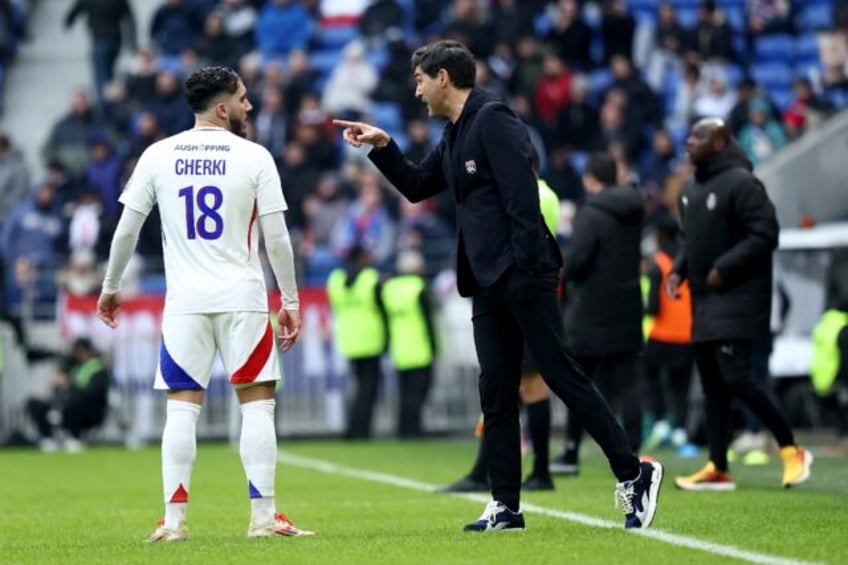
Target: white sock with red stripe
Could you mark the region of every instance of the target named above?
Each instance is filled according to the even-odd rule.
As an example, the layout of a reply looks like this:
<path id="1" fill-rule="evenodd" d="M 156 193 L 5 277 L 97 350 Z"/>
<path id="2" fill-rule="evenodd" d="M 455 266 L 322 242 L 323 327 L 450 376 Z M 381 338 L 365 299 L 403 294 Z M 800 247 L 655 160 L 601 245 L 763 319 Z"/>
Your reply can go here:
<path id="1" fill-rule="evenodd" d="M 176 400 L 167 400 L 166 421 L 162 438 L 162 469 L 165 510 L 164 524 L 166 528 L 175 529 L 181 524 L 185 522 L 192 469 L 196 454 L 196 423 L 202 407 L 193 403 Z"/>
<path id="2" fill-rule="evenodd" d="M 275 520 L 275 475 L 277 459 L 277 441 L 275 427 L 275 399 L 248 402 L 241 405 L 242 421 L 240 444 L 240 454 L 248 482 L 248 486 L 251 503 L 251 521 L 256 524 L 267 524 Z"/>

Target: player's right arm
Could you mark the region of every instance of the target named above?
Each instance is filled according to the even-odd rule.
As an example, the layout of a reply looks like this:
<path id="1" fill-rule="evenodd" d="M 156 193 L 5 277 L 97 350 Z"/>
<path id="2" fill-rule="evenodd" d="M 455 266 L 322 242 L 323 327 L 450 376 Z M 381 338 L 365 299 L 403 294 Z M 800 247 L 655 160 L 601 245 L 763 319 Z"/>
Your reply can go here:
<path id="1" fill-rule="evenodd" d="M 103 285 L 97 306 L 98 316 L 105 324 L 112 328 L 117 326 L 116 316 L 121 304 L 120 282 L 126 267 L 135 249 L 142 226 L 156 201 L 155 192 L 149 171 L 148 163 L 152 160 L 146 150 L 139 160 L 132 175 L 119 199 L 125 205 L 113 236 Z"/>

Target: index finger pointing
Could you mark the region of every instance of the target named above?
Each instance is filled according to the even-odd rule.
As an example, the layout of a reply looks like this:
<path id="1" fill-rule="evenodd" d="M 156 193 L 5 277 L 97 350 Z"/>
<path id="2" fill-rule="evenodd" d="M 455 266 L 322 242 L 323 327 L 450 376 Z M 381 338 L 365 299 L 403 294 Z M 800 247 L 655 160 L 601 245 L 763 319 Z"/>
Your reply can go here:
<path id="1" fill-rule="evenodd" d="M 345 120 L 333 119 L 332 122 L 335 125 L 341 127 L 356 127 L 362 125 L 358 122 L 348 121 Z"/>

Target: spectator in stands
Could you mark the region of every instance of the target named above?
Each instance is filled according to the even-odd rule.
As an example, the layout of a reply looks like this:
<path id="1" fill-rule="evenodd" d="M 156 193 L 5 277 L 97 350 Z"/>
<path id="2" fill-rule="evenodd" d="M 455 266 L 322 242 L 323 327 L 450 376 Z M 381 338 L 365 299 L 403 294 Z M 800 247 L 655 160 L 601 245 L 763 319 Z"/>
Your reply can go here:
<path id="1" fill-rule="evenodd" d="M 116 142 L 121 143 L 128 137 L 134 111 L 124 82 L 120 80 L 115 80 L 106 85 L 103 94 L 103 127 Z"/>
<path id="2" fill-rule="evenodd" d="M 158 117 L 152 111 L 143 111 L 135 118 L 135 122 L 130 132 L 130 137 L 127 144 L 126 155 L 130 159 L 139 157 L 144 150 L 153 143 L 166 137 L 160 126 Z M 125 182 L 120 182 L 122 187 Z"/>
<path id="3" fill-rule="evenodd" d="M 698 22 L 695 28 L 692 48 L 699 56 L 701 60 L 708 61 L 716 59 L 726 61 L 733 61 L 735 57 L 732 40 L 733 32 L 723 13 L 716 8 L 716 2 L 712 0 L 705 0 L 701 5 L 699 11 Z"/>
<path id="4" fill-rule="evenodd" d="M 754 58 L 755 45 L 758 39 L 764 35 L 780 33 L 794 33 L 794 21 L 793 9 L 791 0 L 747 0 L 746 13 L 745 41 L 746 49 L 746 60 L 749 65 L 753 62 Z"/>
<path id="5" fill-rule="evenodd" d="M 359 193 L 357 199 L 351 203 L 342 221 L 337 224 L 333 238 L 333 248 L 338 258 L 345 258 L 355 245 L 361 246 L 368 254 L 378 268 L 387 268 L 395 252 L 395 227 L 384 204 L 384 189 L 381 184 L 381 177 L 373 170 L 364 170 L 359 177 Z"/>
<path id="6" fill-rule="evenodd" d="M 332 130 L 327 129 L 328 121 L 327 115 L 322 109 L 316 96 L 309 94 L 302 99 L 300 109 L 293 124 L 292 131 L 293 139 L 301 143 L 307 153 L 307 160 L 313 168 L 320 171 L 335 169 L 338 164 L 338 149 L 332 137 Z"/>
<path id="7" fill-rule="evenodd" d="M 562 60 L 570 69 L 589 70 L 592 65 L 591 54 L 591 39 L 592 33 L 591 29 L 582 19 L 579 6 L 577 0 L 558 0 L 556 7 L 556 11 L 551 28 L 548 32 L 546 39 Z"/>
<path id="8" fill-rule="evenodd" d="M 525 30 L 534 29 L 535 8 L 531 2 L 515 0 L 496 0 L 491 9 L 492 17 L 493 38 L 495 44 L 514 44 Z"/>
<path id="9" fill-rule="evenodd" d="M 487 17 L 487 12 L 482 5 L 478 4 L 475 0 L 451 0 L 449 12 L 448 22 L 441 35 L 447 39 L 453 39 L 468 45 L 477 58 L 485 59 L 491 54 L 495 43 L 494 29 Z"/>
<path id="10" fill-rule="evenodd" d="M 509 91 L 507 87 L 499 77 L 493 73 L 487 62 L 481 59 L 475 60 L 476 70 L 476 87 L 480 88 L 499 99 L 503 101 L 509 100 Z M 409 98 L 407 90 L 406 98 Z M 407 76 L 409 75 L 407 68 Z M 420 103 L 417 104 L 420 108 Z"/>
<path id="11" fill-rule="evenodd" d="M 582 203 L 584 196 L 584 189 L 580 175 L 571 162 L 569 149 L 565 147 L 561 147 L 553 150 L 550 155 L 549 164 L 545 178 L 549 185 L 557 194 L 561 201 L 566 200 L 575 203 Z"/>
<path id="12" fill-rule="evenodd" d="M 786 145 L 787 139 L 779 121 L 770 117 L 769 113 L 770 109 L 768 103 L 759 97 L 749 101 L 749 122 L 740 130 L 739 141 L 753 165 L 757 165 Z"/>
<path id="13" fill-rule="evenodd" d="M 547 153 L 546 148 L 549 143 L 553 143 L 553 136 L 555 129 L 543 122 L 533 110 L 529 97 L 519 94 L 512 97 L 511 101 L 511 105 L 513 109 L 526 126 L 532 143 L 539 153 L 541 160 L 541 170 L 545 171 L 547 166 L 546 159 Z"/>
<path id="14" fill-rule="evenodd" d="M 310 62 L 307 52 L 303 50 L 298 49 L 290 52 L 288 59 L 288 71 L 284 88 L 284 98 L 286 105 L 286 112 L 290 115 L 296 114 L 300 108 L 303 97 L 307 94 L 315 92 L 319 76 L 318 72 L 310 67 Z"/>
<path id="15" fill-rule="evenodd" d="M 103 91 L 106 85 L 113 80 L 116 61 L 120 52 L 122 43 L 126 42 L 130 49 L 135 51 L 137 47 L 135 24 L 133 12 L 127 0 L 76 0 L 67 14 L 65 20 L 65 27 L 70 28 L 79 16 L 87 17 L 91 41 L 91 61 L 94 78 L 94 96 L 98 110 L 103 111 Z"/>
<path id="16" fill-rule="evenodd" d="M 626 110 L 627 106 L 626 94 L 613 90 L 602 105 L 599 115 L 599 136 L 589 145 L 593 151 L 605 151 L 609 149 L 610 145 L 616 142 L 620 143 L 629 159 L 639 154 L 643 146 L 641 126 L 627 120 Z"/>
<path id="17" fill-rule="evenodd" d="M 103 279 L 103 274 L 97 264 L 97 258 L 92 248 L 82 247 L 73 252 L 67 265 L 60 270 L 57 275 L 57 282 L 62 291 L 75 296 L 97 296 Z"/>
<path id="18" fill-rule="evenodd" d="M 536 86 L 542 74 L 543 63 L 547 50 L 533 34 L 527 34 L 520 38 L 516 46 L 514 80 L 512 87 L 512 93 L 521 95 L 532 96 Z"/>
<path id="19" fill-rule="evenodd" d="M 559 140 L 558 146 L 563 146 L 572 150 L 587 151 L 591 142 L 599 135 L 599 119 L 597 109 L 589 103 L 589 84 L 586 75 L 575 75 L 571 80 L 570 98 L 569 102 L 560 112 L 557 118 L 557 136 Z"/>
<path id="20" fill-rule="evenodd" d="M 76 88 L 72 94 L 70 111 L 55 124 L 49 136 L 43 151 L 43 155 L 46 161 L 58 160 L 70 175 L 76 178 L 82 178 L 88 164 L 89 140 L 98 127 L 94 115 L 88 94 L 83 88 Z"/>
<path id="21" fill-rule="evenodd" d="M 301 204 L 306 195 L 311 192 L 319 176 L 319 168 L 309 161 L 306 149 L 301 141 L 293 140 L 286 144 L 284 151 L 280 158 L 279 169 L 281 178 L 285 179 L 285 195 L 289 208 L 286 214 L 287 223 L 292 228 L 303 228 L 302 208 Z"/>
<path id="22" fill-rule="evenodd" d="M 778 108 L 763 90 L 758 87 L 756 81 L 749 77 L 745 77 L 740 82 L 737 88 L 736 102 L 731 110 L 727 120 L 728 125 L 735 136 L 738 137 L 742 129 L 749 121 L 749 105 L 752 99 L 758 98 L 766 101 L 769 105 L 769 114 L 775 119 L 780 119 L 781 114 Z"/>
<path id="23" fill-rule="evenodd" d="M 374 65 L 365 58 L 365 49 L 362 43 L 357 40 L 346 45 L 342 54 L 342 59 L 332 71 L 323 92 L 322 105 L 326 112 L 336 115 L 345 115 L 352 112 L 362 114 L 366 112 L 370 103 L 370 96 L 378 84 L 378 72 Z"/>
<path id="24" fill-rule="evenodd" d="M 437 274 L 452 265 L 454 248 L 456 244 L 453 232 L 444 220 L 434 213 L 434 201 L 430 200 L 414 203 L 401 198 L 397 240 L 399 251 L 414 251 L 420 254 L 424 262 L 423 269 L 420 273 L 430 280 Z"/>
<path id="25" fill-rule="evenodd" d="M 357 28 L 360 35 L 369 43 L 381 44 L 385 39 L 385 34 L 391 29 L 403 28 L 405 17 L 403 9 L 396 0 L 370 0 L 369 4 L 358 21 Z"/>
<path id="26" fill-rule="evenodd" d="M 192 3 L 185 0 L 166 0 L 154 13 L 151 26 L 151 38 L 157 49 L 164 55 L 174 57 L 178 56 L 185 50 L 194 45 L 203 28 L 203 21 L 200 12 Z"/>
<path id="27" fill-rule="evenodd" d="M 172 71 L 162 70 L 157 74 L 155 95 L 149 106 L 150 110 L 157 116 L 159 123 L 166 135 L 172 135 L 193 127 L 193 116 L 189 107 L 186 102 L 176 76 Z"/>
<path id="28" fill-rule="evenodd" d="M 92 136 L 90 144 L 90 158 L 86 173 L 86 183 L 97 195 L 103 206 L 104 212 L 109 219 L 117 221 L 122 207 L 118 202 L 118 198 L 121 192 L 120 178 L 123 165 L 121 158 L 116 155 L 110 142 L 103 134 Z"/>
<path id="29" fill-rule="evenodd" d="M 535 112 L 545 125 L 547 129 L 555 129 L 558 115 L 561 111 L 570 101 L 570 91 L 572 76 L 570 72 L 556 54 L 548 53 L 543 60 L 542 74 L 534 90 L 534 104 Z"/>
<path id="30" fill-rule="evenodd" d="M 684 68 L 682 83 L 678 85 L 671 111 L 666 117 L 666 126 L 669 130 L 685 132 L 696 116 L 695 111 L 695 102 L 704 95 L 705 89 L 701 79 L 701 73 L 699 65 L 688 63 Z"/>
<path id="31" fill-rule="evenodd" d="M 667 130 L 659 129 L 654 131 L 651 151 L 647 155 L 641 176 L 643 192 L 650 194 L 661 193 L 668 178 L 677 167 L 678 163 L 677 151 L 673 140 Z"/>
<path id="32" fill-rule="evenodd" d="M 145 107 L 153 101 L 156 91 L 156 77 L 158 72 L 155 55 L 153 52 L 147 49 L 140 49 L 137 54 L 134 61 L 134 68 L 130 74 L 126 77 L 125 81 L 131 104 L 136 108 L 140 108 Z"/>
<path id="33" fill-rule="evenodd" d="M 19 313 L 25 291 L 34 291 L 36 301 L 54 303 L 56 298 L 55 271 L 62 263 L 67 249 L 64 223 L 57 206 L 56 187 L 48 181 L 42 181 L 30 197 L 13 208 L 3 223 L 0 241 L 7 276 L 6 299 L 12 312 Z"/>
<path id="34" fill-rule="evenodd" d="M 807 129 L 816 127 L 830 117 L 833 113 L 835 109 L 833 104 L 815 93 L 809 80 L 805 78 L 799 78 L 793 81 L 792 87 L 794 98 L 783 117 L 791 116 L 793 114 L 800 114 L 803 118 L 802 131 Z"/>
<path id="35" fill-rule="evenodd" d="M 58 160 L 48 162 L 45 177 L 42 182 L 52 185 L 56 190 L 56 207 L 64 209 L 69 204 L 76 200 L 80 194 L 84 183 L 83 179 L 72 177 L 64 166 Z"/>
<path id="36" fill-rule="evenodd" d="M 68 231 L 68 247 L 71 255 L 81 250 L 93 250 L 109 246 L 108 236 L 117 223 L 117 218 L 105 215 L 103 203 L 100 197 L 96 192 L 85 189 L 73 203 L 73 210 L 70 215 Z"/>
<path id="37" fill-rule="evenodd" d="M 492 55 L 487 59 L 487 63 L 494 75 L 502 82 L 511 88 L 513 85 L 513 80 L 516 64 L 516 62 L 513 51 L 513 44 L 499 43 L 495 45 Z"/>
<path id="38" fill-rule="evenodd" d="M 216 8 L 222 16 L 225 34 L 232 39 L 234 52 L 233 56 L 238 59 L 252 50 L 255 44 L 254 35 L 254 29 L 257 18 L 256 8 L 246 0 L 222 0 Z"/>
<path id="39" fill-rule="evenodd" d="M 719 67 L 715 67 L 704 70 L 707 82 L 707 89 L 695 100 L 694 111 L 697 118 L 712 117 L 724 120 L 728 117 L 736 101 L 735 93 L 728 87 L 725 75 Z"/>
<path id="40" fill-rule="evenodd" d="M 430 136 L 430 132 L 428 122 L 423 119 L 419 119 L 408 122 L 407 127 L 407 133 L 409 140 L 409 146 L 405 154 L 414 162 L 419 162 L 433 147 Z"/>
<path id="41" fill-rule="evenodd" d="M 308 269 L 311 257 L 327 258 L 331 253 L 331 241 L 335 226 L 343 219 L 347 212 L 349 205 L 349 201 L 342 193 L 340 189 L 340 178 L 333 172 L 326 172 L 321 175 L 316 184 L 314 190 L 303 199 L 303 215 L 305 228 L 301 245 L 301 252 L 306 260 Z"/>
<path id="42" fill-rule="evenodd" d="M 632 61 L 621 55 L 615 55 L 609 61 L 613 79 L 611 89 L 619 89 L 626 93 L 628 101 L 628 111 L 631 119 L 639 126 L 646 125 L 661 126 L 663 117 L 663 109 L 657 96 L 648 84 L 642 79 L 639 71 L 634 66 Z"/>
<path id="43" fill-rule="evenodd" d="M 684 54 L 688 48 L 691 34 L 678 22 L 676 10 L 673 5 L 668 2 L 662 2 L 658 9 L 657 27 L 654 32 L 654 40 L 646 75 L 647 81 L 655 91 L 663 91 L 665 74 L 668 68 L 681 68 Z"/>
<path id="44" fill-rule="evenodd" d="M 285 103 L 282 91 L 277 86 L 269 85 L 263 89 L 260 110 L 254 117 L 255 135 L 255 141 L 264 146 L 273 155 L 281 155 L 287 139 L 288 117 L 285 110 Z"/>
<path id="45" fill-rule="evenodd" d="M 601 35 L 603 40 L 604 58 L 604 63 L 610 63 L 613 56 L 620 55 L 632 61 L 633 49 L 633 42 L 636 25 L 635 19 L 629 14 L 625 0 L 605 0 L 603 5 L 601 29 Z"/>
<path id="46" fill-rule="evenodd" d="M 0 133 L 0 228 L 2 226 L 12 209 L 26 198 L 29 191 L 29 171 L 22 153 L 17 147 L 13 146 L 8 136 Z"/>
<path id="47" fill-rule="evenodd" d="M 257 45 L 262 54 L 266 58 L 284 57 L 294 49 L 305 49 L 312 35 L 314 25 L 312 17 L 306 9 L 297 0 L 269 0 L 262 9 L 257 20 L 255 34 Z"/>
<path id="48" fill-rule="evenodd" d="M 31 398 L 26 405 L 27 412 L 36 426 L 39 434 L 39 447 L 46 452 L 54 451 L 59 447 L 53 432 L 58 428 L 68 433 L 69 437 L 65 438 L 64 447 L 70 452 L 77 452 L 82 449 L 81 434 L 102 424 L 105 417 L 108 403 L 108 390 L 111 377 L 107 368 L 89 339 L 80 337 L 72 344 L 70 356 L 61 365 L 54 376 L 50 400 Z"/>
<path id="49" fill-rule="evenodd" d="M 212 11 L 206 17 L 203 27 L 203 31 L 194 44 L 194 48 L 202 64 L 212 66 L 236 67 L 238 53 L 236 40 L 229 35 L 224 26 L 224 18 L 222 13 Z"/>
<path id="50" fill-rule="evenodd" d="M 420 103 L 409 96 L 409 92 L 414 90 L 414 84 L 410 78 L 409 63 L 412 52 L 408 44 L 403 32 L 400 28 L 391 28 L 385 32 L 386 44 L 385 48 L 389 58 L 379 73 L 378 85 L 373 92 L 372 97 L 375 101 L 391 102 L 400 105 L 402 115 L 405 120 L 415 119 L 421 114 L 422 108 Z"/>

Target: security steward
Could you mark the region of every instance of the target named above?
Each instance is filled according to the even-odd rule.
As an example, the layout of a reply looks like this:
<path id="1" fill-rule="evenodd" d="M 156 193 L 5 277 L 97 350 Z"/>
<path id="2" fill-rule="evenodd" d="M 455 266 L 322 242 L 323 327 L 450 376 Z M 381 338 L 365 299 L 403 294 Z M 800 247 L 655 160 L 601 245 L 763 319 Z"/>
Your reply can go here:
<path id="1" fill-rule="evenodd" d="M 361 245 L 354 245 L 348 253 L 346 266 L 335 269 L 330 273 L 327 284 L 328 299 L 335 319 L 335 343 L 341 355 L 347 359 L 352 373 L 356 380 L 356 390 L 349 414 L 346 438 L 351 439 L 371 438 L 371 424 L 382 375 L 380 364 L 381 357 L 386 348 L 387 341 L 385 316 L 381 301 L 380 274 L 371 265 L 370 255 Z"/>

